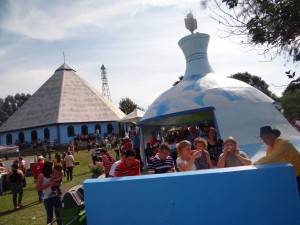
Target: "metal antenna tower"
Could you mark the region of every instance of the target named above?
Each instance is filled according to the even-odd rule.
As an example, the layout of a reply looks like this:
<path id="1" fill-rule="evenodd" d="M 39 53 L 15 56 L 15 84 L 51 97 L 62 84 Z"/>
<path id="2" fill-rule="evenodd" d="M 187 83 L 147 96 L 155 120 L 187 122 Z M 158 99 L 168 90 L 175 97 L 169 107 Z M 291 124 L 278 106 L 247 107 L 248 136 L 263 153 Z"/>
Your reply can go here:
<path id="1" fill-rule="evenodd" d="M 110 94 L 108 82 L 107 78 L 107 74 L 106 69 L 104 65 L 102 65 L 100 69 L 101 69 L 101 73 L 102 85 L 102 93 L 109 101 L 113 101 L 111 100 L 111 96 Z"/>

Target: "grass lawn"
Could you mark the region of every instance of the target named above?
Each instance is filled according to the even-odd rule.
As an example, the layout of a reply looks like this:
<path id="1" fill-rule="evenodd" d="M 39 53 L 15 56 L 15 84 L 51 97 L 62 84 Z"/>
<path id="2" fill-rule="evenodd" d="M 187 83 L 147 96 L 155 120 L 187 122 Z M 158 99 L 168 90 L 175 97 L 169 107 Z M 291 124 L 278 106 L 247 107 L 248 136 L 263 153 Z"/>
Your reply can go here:
<path id="1" fill-rule="evenodd" d="M 23 206 L 22 208 L 15 210 L 13 206 L 12 199 L 12 195 L 10 191 L 5 191 L 1 197 L 0 195 L 0 225 L 25 225 L 37 225 L 46 224 L 46 214 L 45 209 L 43 203 L 38 203 L 38 195 L 35 189 L 35 184 L 32 177 L 26 177 L 27 185 L 24 189 L 22 204 Z M 68 191 L 72 187 L 76 185 L 80 184 L 86 179 L 91 177 L 91 172 L 89 171 L 88 164 L 92 162 L 91 157 L 91 152 L 87 152 L 87 150 L 79 151 L 79 154 L 75 153 L 74 156 L 76 162 L 77 160 L 80 164 L 74 168 L 73 173 L 73 181 L 68 181 L 64 180 L 61 187 L 64 192 Z"/>

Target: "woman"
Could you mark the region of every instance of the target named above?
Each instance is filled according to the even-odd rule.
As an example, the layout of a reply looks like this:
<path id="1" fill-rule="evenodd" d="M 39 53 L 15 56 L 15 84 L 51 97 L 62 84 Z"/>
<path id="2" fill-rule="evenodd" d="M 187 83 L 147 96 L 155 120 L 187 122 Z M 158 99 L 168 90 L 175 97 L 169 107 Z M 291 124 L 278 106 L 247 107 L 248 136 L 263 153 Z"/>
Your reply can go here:
<path id="1" fill-rule="evenodd" d="M 221 139 L 217 139 L 217 133 L 215 128 L 211 127 L 210 127 L 208 131 L 208 138 L 207 143 L 208 143 L 207 147 L 208 153 L 209 151 L 210 156 L 213 166 L 216 166 L 220 156 L 222 152 L 223 142 L 223 140 Z"/>
<path id="2" fill-rule="evenodd" d="M 195 159 L 195 163 L 194 161 L 197 170 L 206 169 L 208 169 L 212 167 L 212 163 L 210 157 L 210 155 L 207 150 L 206 152 L 207 144 L 207 143 L 205 139 L 201 138 L 196 138 L 194 142 L 194 147 L 195 145 L 196 150 L 201 152 L 201 156 Z"/>
<path id="3" fill-rule="evenodd" d="M 103 165 L 105 169 L 106 178 L 107 177 L 108 177 L 110 170 L 112 166 L 115 161 L 115 159 L 109 154 L 108 154 L 106 150 L 102 148 L 101 150 L 100 148 L 100 154 L 102 158 Z"/>
<path id="4" fill-rule="evenodd" d="M 247 165 L 251 165 L 251 161 L 246 154 L 238 149 L 236 140 L 232 137 L 228 137 L 224 143 L 224 153 L 221 154 L 218 162 L 217 165 L 219 168 L 228 167 L 243 166 Z"/>
<path id="5" fill-rule="evenodd" d="M 21 204 L 23 196 L 23 185 L 22 180 L 24 179 L 24 175 L 22 171 L 19 168 L 18 164 L 14 163 L 11 168 L 11 171 L 8 173 L 7 178 L 7 182 L 11 183 L 10 184 L 10 186 L 13 196 L 13 204 L 15 209 L 21 208 L 22 206 Z M 17 201 L 17 196 L 18 198 L 18 204 Z"/>
<path id="6" fill-rule="evenodd" d="M 62 222 L 60 218 L 60 214 L 59 209 L 62 206 L 60 196 L 52 194 L 52 187 L 56 185 L 56 182 L 51 180 L 51 175 L 53 171 L 54 166 L 53 162 L 47 161 L 46 161 L 43 168 L 42 172 L 38 177 L 36 184 L 36 190 L 38 191 L 42 191 L 43 193 L 44 205 L 46 210 L 47 220 L 47 224 L 52 224 L 53 216 L 53 209 L 54 209 L 57 220 L 57 225 L 62 225 Z"/>
<path id="7" fill-rule="evenodd" d="M 67 154 L 65 153 L 67 152 L 63 152 L 62 155 L 61 159 L 63 160 L 61 161 L 62 163 L 63 168 L 64 172 L 64 178 L 66 175 L 66 169 L 65 158 Z"/>
<path id="8" fill-rule="evenodd" d="M 179 156 L 176 161 L 177 162 L 177 166 L 180 172 L 181 171 L 187 171 L 196 170 L 195 164 L 194 163 L 195 159 L 201 156 L 201 152 L 199 151 L 193 151 L 191 150 L 191 146 L 192 146 L 190 142 L 186 140 L 183 140 L 177 145 L 178 155 Z"/>

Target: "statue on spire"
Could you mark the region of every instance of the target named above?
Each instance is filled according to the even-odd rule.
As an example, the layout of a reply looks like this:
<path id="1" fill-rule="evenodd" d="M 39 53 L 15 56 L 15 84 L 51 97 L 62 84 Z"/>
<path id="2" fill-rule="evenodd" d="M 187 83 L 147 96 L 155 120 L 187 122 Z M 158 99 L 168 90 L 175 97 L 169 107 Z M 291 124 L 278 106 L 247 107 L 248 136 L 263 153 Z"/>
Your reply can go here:
<path id="1" fill-rule="evenodd" d="M 184 18 L 185 22 L 185 26 L 193 35 L 194 31 L 195 29 L 196 31 L 197 27 L 197 21 L 198 20 L 194 19 L 192 12 L 192 11 L 191 9 L 189 13 L 187 13 L 185 20 Z"/>

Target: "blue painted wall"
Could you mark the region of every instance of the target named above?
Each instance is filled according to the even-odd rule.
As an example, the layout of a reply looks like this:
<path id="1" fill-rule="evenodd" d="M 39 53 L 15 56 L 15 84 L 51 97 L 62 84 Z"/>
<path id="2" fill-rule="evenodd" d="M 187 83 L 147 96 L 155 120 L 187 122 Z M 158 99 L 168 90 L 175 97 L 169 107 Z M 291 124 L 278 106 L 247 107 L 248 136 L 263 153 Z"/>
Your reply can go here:
<path id="1" fill-rule="evenodd" d="M 81 134 L 81 129 L 82 125 L 86 125 L 88 128 L 88 133 L 95 133 L 95 124 L 99 124 L 101 128 L 101 132 L 100 134 L 103 138 L 103 134 L 108 132 L 107 128 L 108 124 L 112 124 L 115 133 L 119 133 L 119 127 L 117 122 L 95 122 L 91 123 L 85 123 L 77 124 L 79 123 L 61 124 L 48 126 L 36 128 L 20 130 L 17 131 L 7 132 L 0 133 L 0 144 L 5 145 L 7 145 L 6 140 L 6 135 L 11 133 L 12 137 L 12 143 L 13 145 L 17 139 L 18 141 L 18 136 L 19 132 L 23 132 L 25 141 L 31 143 L 31 132 L 36 129 L 37 135 L 37 139 L 42 139 L 40 140 L 44 141 L 44 128 L 48 128 L 50 132 L 50 139 L 52 142 L 57 139 L 58 140 L 60 140 L 60 143 L 69 143 L 69 141 L 74 141 L 73 137 L 68 137 L 67 130 L 68 126 L 73 126 L 75 135 L 77 134 Z"/>
<path id="2" fill-rule="evenodd" d="M 227 225 L 300 225 L 300 205 L 299 196 L 292 166 L 285 163 L 276 164 L 205 170 L 181 173 L 154 175 L 147 175 L 131 177 L 98 179 L 88 179 L 83 183 L 88 224 L 94 224 L 109 225 L 114 224 L 165 225 L 177 225 L 194 224 L 217 225 L 223 224 Z"/>

